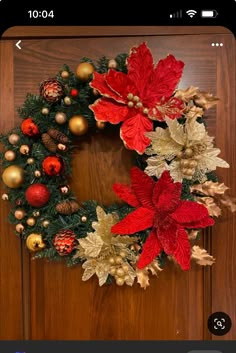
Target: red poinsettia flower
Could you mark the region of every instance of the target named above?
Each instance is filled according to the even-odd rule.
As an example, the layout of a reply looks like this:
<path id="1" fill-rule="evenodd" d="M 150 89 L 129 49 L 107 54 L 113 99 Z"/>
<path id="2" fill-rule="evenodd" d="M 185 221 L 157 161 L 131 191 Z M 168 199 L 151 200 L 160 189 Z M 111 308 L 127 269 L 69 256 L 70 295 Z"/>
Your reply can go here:
<path id="1" fill-rule="evenodd" d="M 153 130 L 153 124 L 152 120 L 158 120 L 162 121 L 166 116 L 172 119 L 180 117 L 184 108 L 184 103 L 180 99 L 173 97 L 173 93 L 182 75 L 184 63 L 175 59 L 174 55 L 169 55 L 164 59 L 160 60 L 155 67 L 153 61 L 152 54 L 144 42 L 137 47 L 133 47 L 127 60 L 127 74 L 110 69 L 108 73 L 102 74 L 94 72 L 90 86 L 98 91 L 103 96 L 89 106 L 94 113 L 96 120 L 109 122 L 115 124 L 122 122 L 120 135 L 126 146 L 131 149 L 143 154 L 146 147 L 150 144 L 150 139 L 144 134 Z"/>
<path id="2" fill-rule="evenodd" d="M 188 270 L 190 267 L 191 250 L 188 235 L 185 229 L 200 228 L 204 228 L 214 224 L 214 220 L 209 215 L 206 207 L 195 202 L 181 199 L 182 184 L 179 182 L 174 183 L 168 171 L 164 171 L 157 182 L 137 167 L 131 168 L 131 186 L 119 184 L 114 184 L 113 189 L 118 196 L 130 205 L 137 208 L 116 224 L 111 229 L 112 233 L 117 234 L 133 234 L 136 232 L 151 228 L 150 233 L 143 246 L 141 255 L 136 266 L 140 269 L 144 268 L 149 264 L 159 255 L 162 250 L 168 255 L 172 255 L 183 270 Z"/>

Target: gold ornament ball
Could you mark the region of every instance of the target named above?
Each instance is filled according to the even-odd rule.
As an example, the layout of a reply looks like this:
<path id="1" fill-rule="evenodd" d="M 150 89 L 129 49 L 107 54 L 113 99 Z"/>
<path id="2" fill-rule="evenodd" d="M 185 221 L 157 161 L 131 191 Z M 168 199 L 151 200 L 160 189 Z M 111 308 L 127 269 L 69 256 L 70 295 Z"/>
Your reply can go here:
<path id="1" fill-rule="evenodd" d="M 188 167 L 189 165 L 189 160 L 187 159 L 181 159 L 180 163 L 181 167 Z"/>
<path id="2" fill-rule="evenodd" d="M 69 187 L 67 185 L 63 185 L 65 186 L 60 187 L 60 191 L 64 194 L 67 194 L 69 191 Z"/>
<path id="3" fill-rule="evenodd" d="M 94 71 L 95 69 L 93 65 L 91 63 L 87 62 L 83 62 L 78 65 L 76 69 L 76 75 L 78 79 L 85 82 L 89 80 L 90 76 Z"/>
<path id="4" fill-rule="evenodd" d="M 110 60 L 109 60 L 108 64 L 108 68 L 111 69 L 116 69 L 117 68 L 117 64 L 116 60 L 112 59 Z"/>
<path id="5" fill-rule="evenodd" d="M 183 152 L 181 151 L 179 151 L 176 155 L 177 158 L 180 159 L 183 157 Z"/>
<path id="6" fill-rule="evenodd" d="M 41 176 L 41 172 L 39 170 L 35 170 L 34 174 L 35 176 L 35 177 L 39 178 Z"/>
<path id="7" fill-rule="evenodd" d="M 119 276 L 116 280 L 116 284 L 119 286 L 122 286 L 123 285 L 125 281 L 124 282 L 124 278 L 120 277 Z"/>
<path id="8" fill-rule="evenodd" d="M 10 135 L 8 139 L 9 143 L 13 145 L 17 144 L 19 142 L 20 138 L 20 136 L 15 133 L 14 133 Z"/>
<path id="9" fill-rule="evenodd" d="M 188 157 L 192 157 L 193 155 L 193 150 L 192 149 L 188 147 L 189 148 L 184 149 L 186 150 L 184 151 L 186 156 Z"/>
<path id="10" fill-rule="evenodd" d="M 31 165 L 32 164 L 34 163 L 34 158 L 28 158 L 27 160 L 27 164 Z"/>
<path id="11" fill-rule="evenodd" d="M 124 264 L 123 263 L 122 268 L 125 273 L 128 273 L 129 272 L 129 268 L 128 264 Z"/>
<path id="12" fill-rule="evenodd" d="M 30 149 L 28 145 L 21 145 L 20 148 L 20 153 L 25 155 L 28 154 Z"/>
<path id="13" fill-rule="evenodd" d="M 3 194 L 2 195 L 2 200 L 7 201 L 9 199 L 7 194 L 5 193 Z"/>
<path id="14" fill-rule="evenodd" d="M 19 220 L 23 219 L 24 218 L 26 213 L 25 210 L 21 209 L 17 209 L 14 213 L 15 218 Z"/>
<path id="15" fill-rule="evenodd" d="M 13 161 L 16 157 L 16 153 L 13 151 L 9 150 L 5 152 L 4 156 L 7 161 Z"/>
<path id="16" fill-rule="evenodd" d="M 191 168 L 187 168 L 189 169 L 186 169 L 186 173 L 185 171 L 186 175 L 190 176 L 194 176 L 193 175 L 195 171 L 195 170 Z"/>
<path id="17" fill-rule="evenodd" d="M 20 223 L 18 223 L 15 228 L 18 233 L 22 233 L 24 230 L 24 226 Z"/>
<path id="18" fill-rule="evenodd" d="M 60 142 L 57 146 L 58 149 L 62 151 L 65 151 L 67 147 L 65 147 L 67 146 L 61 143 Z"/>
<path id="19" fill-rule="evenodd" d="M 74 115 L 69 121 L 69 129 L 72 133 L 73 134 L 77 136 L 84 135 L 88 130 L 88 122 L 86 118 L 81 115 Z"/>
<path id="20" fill-rule="evenodd" d="M 49 220 L 44 220 L 42 224 L 44 228 L 47 228 L 49 226 L 50 222 Z"/>
<path id="21" fill-rule="evenodd" d="M 117 271 L 115 266 L 111 266 L 109 273 L 113 276 L 116 275 L 116 271 Z"/>
<path id="22" fill-rule="evenodd" d="M 49 113 L 49 109 L 47 107 L 43 107 L 41 111 L 42 114 L 44 115 L 48 115 Z"/>
<path id="23" fill-rule="evenodd" d="M 123 262 L 122 257 L 118 255 L 118 256 L 115 257 L 115 263 L 117 264 L 121 264 Z"/>
<path id="24" fill-rule="evenodd" d="M 196 160 L 192 159 L 189 164 L 190 167 L 192 168 L 196 168 L 198 164 L 198 162 Z"/>
<path id="25" fill-rule="evenodd" d="M 36 222 L 34 218 L 32 217 L 31 217 L 26 220 L 28 221 L 26 221 L 29 226 L 34 226 Z"/>
<path id="26" fill-rule="evenodd" d="M 101 130 L 105 128 L 106 124 L 105 122 L 101 121 L 96 121 L 96 127 Z"/>
<path id="27" fill-rule="evenodd" d="M 34 252 L 42 250 L 46 246 L 42 239 L 42 235 L 38 233 L 32 233 L 27 237 L 26 241 L 26 245 L 29 250 Z"/>
<path id="28" fill-rule="evenodd" d="M 64 103 L 67 105 L 71 105 L 72 102 L 70 97 L 66 96 L 64 99 Z"/>
<path id="29" fill-rule="evenodd" d="M 125 273 L 123 269 L 123 267 L 122 269 L 121 267 L 117 269 L 117 276 L 120 277 L 124 277 Z"/>
<path id="30" fill-rule="evenodd" d="M 65 70 L 64 69 L 61 73 L 61 77 L 65 79 L 69 77 L 69 72 Z"/>
<path id="31" fill-rule="evenodd" d="M 38 217 L 40 214 L 40 212 L 38 211 L 33 211 L 33 215 L 34 217 Z"/>
<path id="32" fill-rule="evenodd" d="M 86 221 L 87 223 L 87 216 L 82 216 L 81 219 L 81 221 L 85 223 Z"/>
<path id="33" fill-rule="evenodd" d="M 55 120 L 59 125 L 60 123 L 60 125 L 65 123 L 67 120 L 66 114 L 62 112 L 58 112 L 55 116 Z"/>
<path id="34" fill-rule="evenodd" d="M 16 165 L 13 165 L 8 167 L 3 171 L 2 178 L 4 183 L 10 188 L 19 188 L 22 184 L 24 181 L 24 170 L 20 167 Z"/>
<path id="35" fill-rule="evenodd" d="M 114 257 L 110 257 L 108 260 L 111 265 L 114 265 L 115 264 L 115 260 Z"/>

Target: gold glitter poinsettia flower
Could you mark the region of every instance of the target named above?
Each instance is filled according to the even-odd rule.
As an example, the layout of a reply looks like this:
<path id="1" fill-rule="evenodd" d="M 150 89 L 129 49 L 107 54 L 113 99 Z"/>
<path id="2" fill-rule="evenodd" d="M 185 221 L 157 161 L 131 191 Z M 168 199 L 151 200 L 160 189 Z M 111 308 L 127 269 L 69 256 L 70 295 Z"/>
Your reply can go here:
<path id="1" fill-rule="evenodd" d="M 206 179 L 206 173 L 216 170 L 217 167 L 228 168 L 229 164 L 218 156 L 221 152 L 219 148 L 215 148 L 213 144 L 214 138 L 209 136 L 203 123 L 199 123 L 195 118 L 187 119 L 184 124 L 180 124 L 177 120 L 173 120 L 166 118 L 167 129 L 157 127 L 155 131 L 147 133 L 145 134 L 151 139 L 151 146 L 146 149 L 146 154 L 151 155 L 147 160 L 147 166 L 145 169 L 145 173 L 151 176 L 155 176 L 159 178 L 164 170 L 169 170 L 172 178 L 177 182 L 182 182 L 183 178 L 195 181 L 204 182 Z"/>
<path id="2" fill-rule="evenodd" d="M 152 54 L 144 42 L 137 47 L 133 47 L 127 59 L 127 74 L 111 69 L 106 74 L 101 74 L 94 72 L 90 86 L 98 91 L 103 96 L 88 107 L 94 112 L 95 120 L 116 124 L 121 123 L 120 136 L 124 143 L 128 148 L 136 151 L 141 155 L 149 144 L 150 140 L 144 133 L 153 130 L 153 120 L 163 121 L 166 116 L 172 119 L 181 117 L 185 104 L 181 99 L 173 96 L 176 87 L 182 75 L 184 63 L 175 59 L 174 55 L 169 55 L 165 58 L 159 61 L 155 67 L 153 61 Z"/>
<path id="3" fill-rule="evenodd" d="M 96 211 L 98 221 L 93 222 L 92 226 L 95 232 L 89 232 L 85 238 L 78 239 L 79 244 L 77 247 L 77 252 L 75 257 L 79 257 L 84 261 L 82 267 L 85 269 L 81 280 L 85 281 L 91 278 L 95 273 L 99 280 L 99 285 L 101 286 L 105 284 L 109 275 L 114 276 L 117 285 L 121 285 L 126 284 L 132 286 L 136 276 L 136 272 L 131 264 L 135 265 L 137 260 L 136 253 L 130 249 L 131 245 L 136 244 L 137 240 L 135 237 L 115 235 L 111 233 L 111 227 L 118 222 L 118 217 L 116 213 L 111 213 L 107 214 L 102 207 L 97 206 Z"/>

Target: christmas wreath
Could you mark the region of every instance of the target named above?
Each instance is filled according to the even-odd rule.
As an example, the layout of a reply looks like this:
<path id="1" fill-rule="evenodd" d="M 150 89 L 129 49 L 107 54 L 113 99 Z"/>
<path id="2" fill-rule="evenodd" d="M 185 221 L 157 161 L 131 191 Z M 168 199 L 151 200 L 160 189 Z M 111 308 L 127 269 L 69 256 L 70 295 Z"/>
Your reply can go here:
<path id="1" fill-rule="evenodd" d="M 225 193 L 228 187 L 218 181 L 215 171 L 217 167 L 228 168 L 228 163 L 219 157 L 220 149 L 214 146 L 214 138 L 207 134 L 205 111 L 217 104 L 218 98 L 193 86 L 182 89 L 177 88 L 183 73 L 184 63 L 171 54 L 155 63 L 147 44 L 143 42 L 126 53 L 118 54 L 115 59 L 101 58 L 96 62 L 86 57 L 82 58 L 74 73 L 66 64 L 54 77 L 40 82 L 38 95 L 28 93 L 22 107 L 17 110 L 22 121 L 19 125 L 0 138 L 5 150 L 1 154 L 2 178 L 6 191 L 1 198 L 10 202 L 9 222 L 15 225 L 15 233 L 23 240 L 34 258 L 65 259 L 67 265 L 81 264 L 84 270 L 82 280 L 86 281 L 96 274 L 100 286 L 113 282 L 120 286 L 124 284 L 131 286 L 137 281 L 144 290 L 149 284 L 149 276 L 158 274 L 164 267 L 167 260 L 172 260 L 183 270 L 189 270 L 191 261 L 195 261 L 200 265 L 211 265 L 216 261 L 207 251 L 193 243 L 199 238 L 201 230 L 214 224 L 214 219 L 221 214 L 221 206 L 227 207 L 234 212 L 236 208 L 234 199 Z M 112 189 L 122 202 L 108 206 L 100 205 L 94 199 L 79 203 L 68 183 L 71 172 L 72 151 L 76 148 L 73 139 L 87 134 L 94 129 L 106 129 L 110 124 L 116 125 L 125 147 L 133 151 L 136 160 L 130 172 L 130 185 L 114 184 Z"/>

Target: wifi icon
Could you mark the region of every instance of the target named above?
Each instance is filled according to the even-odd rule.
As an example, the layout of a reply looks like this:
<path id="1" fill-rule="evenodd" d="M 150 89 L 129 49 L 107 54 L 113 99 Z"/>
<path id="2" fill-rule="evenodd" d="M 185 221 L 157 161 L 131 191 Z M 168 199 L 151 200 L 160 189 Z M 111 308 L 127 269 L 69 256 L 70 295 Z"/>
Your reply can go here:
<path id="1" fill-rule="evenodd" d="M 196 10 L 188 10 L 187 12 L 186 10 L 186 13 L 190 18 L 195 17 L 193 16 L 198 13 L 197 12 Z"/>

